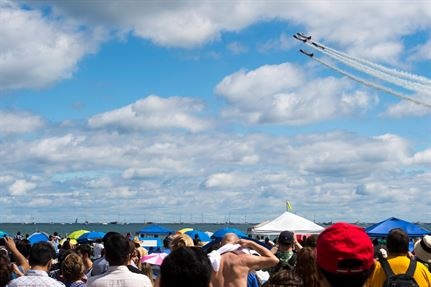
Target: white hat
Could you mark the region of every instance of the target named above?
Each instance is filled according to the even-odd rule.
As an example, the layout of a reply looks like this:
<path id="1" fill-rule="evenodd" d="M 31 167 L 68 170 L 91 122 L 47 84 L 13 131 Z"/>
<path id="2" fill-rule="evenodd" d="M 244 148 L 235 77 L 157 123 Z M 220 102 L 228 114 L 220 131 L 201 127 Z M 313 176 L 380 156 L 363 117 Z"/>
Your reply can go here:
<path id="1" fill-rule="evenodd" d="M 414 252 L 417 258 L 427 263 L 431 263 L 431 236 L 429 235 L 425 235 L 420 241 L 416 242 L 414 248 Z"/>

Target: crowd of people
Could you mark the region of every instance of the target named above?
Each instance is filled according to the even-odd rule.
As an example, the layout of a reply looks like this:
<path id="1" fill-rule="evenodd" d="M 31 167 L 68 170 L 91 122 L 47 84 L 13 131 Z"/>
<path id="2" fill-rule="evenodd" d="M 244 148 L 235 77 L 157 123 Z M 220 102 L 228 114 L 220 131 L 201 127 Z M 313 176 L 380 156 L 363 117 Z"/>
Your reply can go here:
<path id="1" fill-rule="evenodd" d="M 74 246 L 69 240 L 59 243 L 60 237 L 56 234 L 51 235 L 48 242 L 31 243 L 18 235 L 14 238 L 4 236 L 0 242 L 0 287 L 42 287 L 46 286 L 89 287 L 186 287 L 270 287 L 293 286 L 318 287 L 360 287 L 407 286 L 431 287 L 431 235 L 424 236 L 415 243 L 413 253 L 409 249 L 409 238 L 404 230 L 397 228 L 390 231 L 383 244 L 376 240 L 372 241 L 362 228 L 348 223 L 337 223 L 323 230 L 322 234 L 299 238 L 292 231 L 283 231 L 272 241 L 267 238 L 263 240 L 242 238 L 233 233 L 227 233 L 221 241 L 202 246 L 197 238 L 193 239 L 184 234 L 170 235 L 163 240 L 167 255 L 160 266 L 144 263 L 141 259 L 149 253 L 141 245 L 138 239 L 115 232 L 108 232 L 103 238 L 89 244 L 81 244 Z"/>

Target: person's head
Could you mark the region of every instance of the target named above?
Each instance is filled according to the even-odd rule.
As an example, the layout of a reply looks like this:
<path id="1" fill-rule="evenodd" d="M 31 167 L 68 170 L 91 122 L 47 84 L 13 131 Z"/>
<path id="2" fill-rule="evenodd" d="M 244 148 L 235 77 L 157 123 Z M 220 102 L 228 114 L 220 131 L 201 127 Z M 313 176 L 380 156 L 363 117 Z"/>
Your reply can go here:
<path id="1" fill-rule="evenodd" d="M 66 256 L 61 265 L 61 271 L 65 282 L 74 282 L 79 280 L 83 277 L 85 270 L 84 264 L 82 259 L 78 254 L 74 253 L 70 253 L 70 254 Z"/>
<path id="2" fill-rule="evenodd" d="M 61 247 L 63 250 L 67 250 L 71 249 L 71 243 L 69 238 L 67 238 L 63 243 Z"/>
<path id="3" fill-rule="evenodd" d="M 86 244 L 79 244 L 75 249 L 75 250 L 82 258 L 83 259 L 91 258 L 93 254 L 93 251 L 90 245 Z"/>
<path id="4" fill-rule="evenodd" d="M 296 270 L 297 274 L 301 277 L 304 283 L 304 286 L 311 287 L 319 286 L 319 280 L 317 268 L 316 263 L 316 253 L 315 248 L 309 247 L 305 247 L 300 249 L 297 255 L 297 259 Z"/>
<path id="5" fill-rule="evenodd" d="M 268 284 L 264 286 L 271 287 L 310 287 L 306 285 L 305 285 L 301 277 L 297 275 L 294 271 L 285 269 L 281 269 L 281 270 L 271 275 L 267 283 Z"/>
<path id="6" fill-rule="evenodd" d="M 31 246 L 30 242 L 26 239 L 22 239 L 24 240 L 19 240 L 16 242 L 16 246 L 19 252 L 26 258 L 28 258 L 30 254 Z"/>
<path id="7" fill-rule="evenodd" d="M 207 256 L 200 248 L 186 247 L 179 247 L 171 252 L 164 260 L 161 266 L 160 275 L 160 287 L 183 286 L 208 287 L 210 283 L 212 269 L 211 264 Z"/>
<path id="8" fill-rule="evenodd" d="M 29 264 L 33 267 L 37 266 L 41 267 L 45 267 L 48 271 L 50 267 L 52 260 L 56 254 L 54 248 L 51 243 L 45 242 L 40 242 L 33 245 L 32 246 L 30 252 L 29 260 Z"/>
<path id="9" fill-rule="evenodd" d="M 152 267 L 150 263 L 145 262 L 141 264 L 141 266 L 140 270 L 152 281 L 153 281 L 153 274 Z"/>
<path id="10" fill-rule="evenodd" d="M 290 231 L 282 231 L 278 237 L 278 245 L 283 248 L 283 247 L 286 248 L 292 247 L 294 242 L 294 233 Z"/>
<path id="11" fill-rule="evenodd" d="M 387 238 L 387 242 L 386 244 L 389 255 L 394 254 L 398 254 L 403 255 L 408 253 L 409 249 L 409 238 L 407 234 L 403 229 L 399 228 L 395 228 L 391 230 L 390 231 Z"/>
<path id="12" fill-rule="evenodd" d="M 223 238 L 221 242 L 221 246 L 228 244 L 235 244 L 239 239 L 239 237 L 234 233 L 226 233 Z"/>
<path id="13" fill-rule="evenodd" d="M 374 249 L 371 241 L 364 229 L 357 226 L 346 223 L 336 223 L 323 231 L 319 236 L 317 240 L 316 259 L 318 268 L 320 272 L 332 287 L 342 287 L 346 286 L 353 287 L 358 287 L 363 285 L 370 275 L 374 264 Z"/>
<path id="14" fill-rule="evenodd" d="M 304 244 L 307 247 L 315 248 L 317 244 L 317 241 L 318 235 L 314 234 L 309 236 L 308 236 L 305 241 Z"/>
<path id="15" fill-rule="evenodd" d="M 422 238 L 422 239 L 415 243 L 414 250 L 415 255 L 418 260 L 425 263 L 430 264 L 431 264 L 431 236 L 427 235 Z"/>
<path id="16" fill-rule="evenodd" d="M 0 253 L 0 287 L 3 287 L 7 285 L 12 278 L 12 271 L 10 267 L 9 257 L 2 253 Z"/>
<path id="17" fill-rule="evenodd" d="M 185 234 L 178 234 L 177 236 L 176 234 L 170 244 L 170 249 L 173 250 L 174 250 L 180 247 L 193 247 L 194 245 L 193 241 L 191 237 Z"/>
<path id="18" fill-rule="evenodd" d="M 119 233 L 115 232 L 108 232 L 103 239 L 104 243 L 105 257 L 108 262 L 110 266 L 114 266 L 127 265 L 129 258 L 130 252 L 130 248 L 129 241 L 124 236 Z"/>

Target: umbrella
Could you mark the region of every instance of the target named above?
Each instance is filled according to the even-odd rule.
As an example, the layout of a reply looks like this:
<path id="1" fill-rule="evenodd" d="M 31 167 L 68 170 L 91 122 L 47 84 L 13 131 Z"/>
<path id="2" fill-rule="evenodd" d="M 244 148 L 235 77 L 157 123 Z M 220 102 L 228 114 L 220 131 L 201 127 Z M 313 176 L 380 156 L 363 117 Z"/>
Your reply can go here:
<path id="1" fill-rule="evenodd" d="M 172 232 L 171 230 L 161 226 L 156 225 L 153 225 L 145 227 L 143 229 L 139 231 L 140 234 L 153 235 L 166 235 L 171 232 Z"/>
<path id="2" fill-rule="evenodd" d="M 82 244 L 85 243 L 92 242 L 99 238 L 103 238 L 105 235 L 105 233 L 104 232 L 100 232 L 93 231 L 82 234 L 78 239 L 77 238 L 78 243 Z"/>
<path id="3" fill-rule="evenodd" d="M 401 228 L 407 233 L 409 237 L 421 237 L 427 234 L 431 234 L 429 230 L 424 229 L 419 226 L 409 222 L 393 217 L 392 217 L 383 221 L 370 226 L 365 229 L 365 230 L 370 237 L 376 237 L 387 236 L 390 231 L 395 228 Z"/>
<path id="4" fill-rule="evenodd" d="M 77 240 L 73 239 L 70 239 L 69 241 L 71 245 L 76 245 L 78 244 Z M 67 239 L 68 238 L 64 238 L 60 240 L 59 244 L 63 245 L 63 244 Z"/>
<path id="5" fill-rule="evenodd" d="M 239 230 L 234 228 L 224 228 L 216 231 L 211 237 L 212 239 L 219 238 L 223 238 L 225 234 L 229 233 L 233 233 L 237 235 L 239 237 L 247 238 L 247 235 Z"/>
<path id="6" fill-rule="evenodd" d="M 182 229 L 178 231 L 177 230 L 177 234 L 183 234 L 189 231 L 191 231 L 194 229 L 192 228 L 184 228 Z"/>
<path id="7" fill-rule="evenodd" d="M 152 254 L 142 257 L 141 262 L 142 263 L 147 263 L 160 266 L 162 263 L 165 257 L 169 255 L 166 253 L 152 253 Z"/>
<path id="8" fill-rule="evenodd" d="M 30 241 L 30 244 L 34 244 L 40 242 L 48 242 L 49 238 L 49 237 L 46 233 L 40 232 L 36 232 L 29 236 L 28 240 Z"/>
<path id="9" fill-rule="evenodd" d="M 9 235 L 8 234 L 8 233 L 5 232 L 0 230 L 0 238 L 2 238 Z"/>
<path id="10" fill-rule="evenodd" d="M 70 234 L 69 234 L 67 238 L 73 239 L 77 239 L 76 240 L 85 233 L 91 232 L 87 230 L 78 230 L 76 231 L 75 231 Z"/>
<path id="11" fill-rule="evenodd" d="M 211 240 L 209 235 L 202 231 L 194 230 L 189 231 L 185 232 L 185 234 L 190 236 L 193 240 L 195 237 L 196 234 L 201 242 L 207 242 Z"/>

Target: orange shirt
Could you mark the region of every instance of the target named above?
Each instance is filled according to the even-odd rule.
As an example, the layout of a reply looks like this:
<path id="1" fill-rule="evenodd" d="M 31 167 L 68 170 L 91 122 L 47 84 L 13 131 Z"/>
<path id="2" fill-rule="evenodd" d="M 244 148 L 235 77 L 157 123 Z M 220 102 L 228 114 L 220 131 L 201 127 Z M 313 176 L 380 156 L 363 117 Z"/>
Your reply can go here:
<path id="1" fill-rule="evenodd" d="M 417 261 L 417 265 L 413 276 L 416 281 L 420 287 L 431 287 L 431 275 L 427 268 L 421 263 Z M 396 256 L 398 257 L 388 258 L 388 262 L 394 274 L 401 274 L 406 273 L 410 262 L 410 259 L 406 256 Z M 376 261 L 375 269 L 370 278 L 367 285 L 369 287 L 382 287 L 384 282 L 386 279 L 386 275 L 380 263 Z"/>

